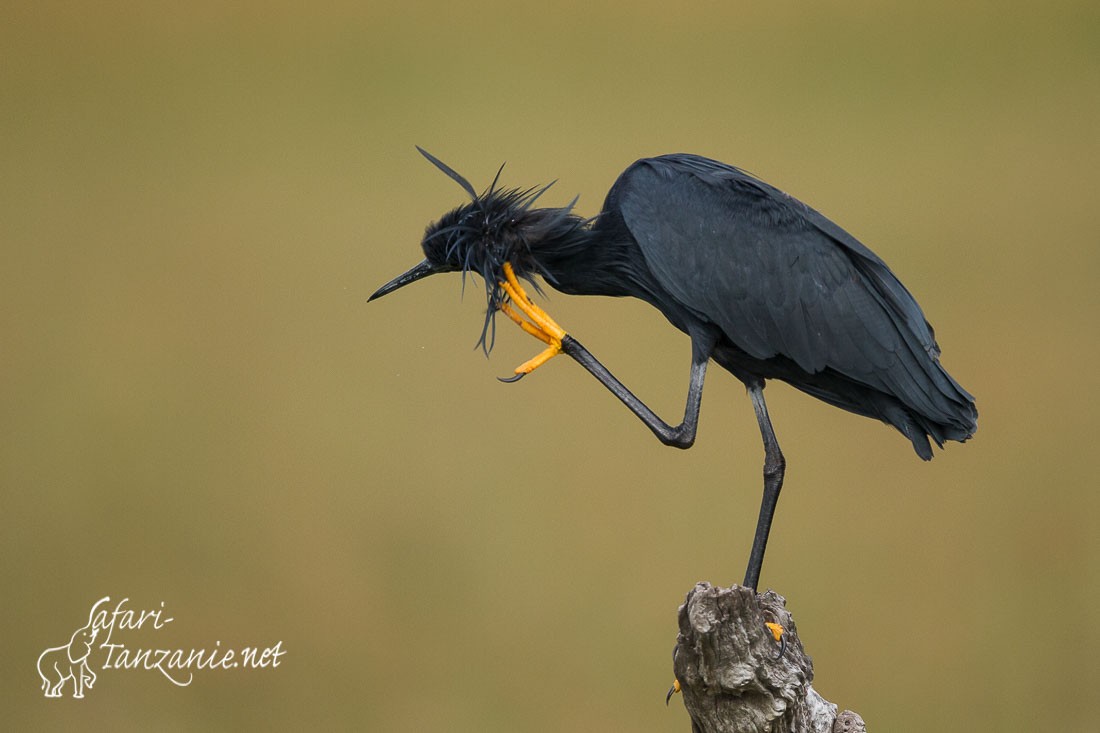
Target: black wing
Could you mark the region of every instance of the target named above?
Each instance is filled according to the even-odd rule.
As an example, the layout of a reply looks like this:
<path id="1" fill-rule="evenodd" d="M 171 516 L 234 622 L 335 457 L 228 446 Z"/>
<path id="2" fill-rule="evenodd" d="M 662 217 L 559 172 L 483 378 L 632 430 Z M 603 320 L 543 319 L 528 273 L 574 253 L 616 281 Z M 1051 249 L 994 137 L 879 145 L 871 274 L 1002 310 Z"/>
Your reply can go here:
<path id="1" fill-rule="evenodd" d="M 659 283 L 684 306 L 721 328 L 731 342 L 757 360 L 783 355 L 811 375 L 829 369 L 891 396 L 932 421 L 958 425 L 961 407 L 973 411 L 972 398 L 940 367 L 934 334 L 917 303 L 880 258 L 839 227 L 808 206 L 736 168 L 702 157 L 680 154 L 638 161 L 616 181 L 615 192 L 625 221 Z"/>

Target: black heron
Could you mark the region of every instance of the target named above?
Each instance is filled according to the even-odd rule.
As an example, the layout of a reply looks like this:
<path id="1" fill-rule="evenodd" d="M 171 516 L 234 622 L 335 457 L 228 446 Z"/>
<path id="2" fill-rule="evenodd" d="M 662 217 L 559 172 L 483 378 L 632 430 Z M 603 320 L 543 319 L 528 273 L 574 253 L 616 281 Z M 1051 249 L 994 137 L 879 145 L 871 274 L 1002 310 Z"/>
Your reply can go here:
<path id="1" fill-rule="evenodd" d="M 425 260 L 375 291 L 372 300 L 433 273 L 475 272 L 484 279 L 488 306 L 480 344 L 491 349 L 495 314 L 500 311 L 547 345 L 544 351 L 515 370 L 514 382 L 560 352 L 580 363 L 640 418 L 664 444 L 686 449 L 694 443 L 707 364 L 711 359 L 746 384 L 765 448 L 763 500 L 743 585 L 756 589 L 786 466 L 762 394 L 767 379 L 778 379 L 836 407 L 890 424 L 908 438 L 921 459 L 932 459 L 931 442 L 964 441 L 977 430 L 975 400 L 941 367 L 934 333 L 917 302 L 881 259 L 858 240 L 812 208 L 736 167 L 692 154 L 674 154 L 638 160 L 617 177 L 598 215 L 588 220 L 573 213 L 574 202 L 564 208 L 536 208 L 532 205 L 546 189 L 498 189 L 499 175 L 480 196 L 465 178 L 419 147 L 426 158 L 460 185 L 472 199 L 428 227 L 422 242 Z M 691 339 L 690 379 L 684 419 L 674 427 L 660 418 L 526 296 L 519 278 L 537 288 L 536 275 L 567 295 L 633 296 L 650 303 Z"/>

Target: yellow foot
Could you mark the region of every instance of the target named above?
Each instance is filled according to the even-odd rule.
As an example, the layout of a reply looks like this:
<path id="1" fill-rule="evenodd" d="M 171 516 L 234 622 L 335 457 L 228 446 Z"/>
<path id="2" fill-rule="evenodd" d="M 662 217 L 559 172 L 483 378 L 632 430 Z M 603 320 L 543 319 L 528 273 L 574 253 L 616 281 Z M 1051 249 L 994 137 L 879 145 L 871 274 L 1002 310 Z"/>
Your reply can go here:
<path id="1" fill-rule="evenodd" d="M 670 688 L 666 696 L 666 706 L 668 705 L 670 700 L 673 695 L 681 691 L 681 687 L 678 679 L 674 679 L 674 683 Z"/>
<path id="2" fill-rule="evenodd" d="M 780 648 L 779 653 L 776 659 L 782 658 L 785 650 L 786 642 L 785 630 L 783 626 L 777 623 L 770 622 L 766 622 L 765 625 L 768 628 L 776 642 L 780 642 Z"/>
<path id="3" fill-rule="evenodd" d="M 499 308 L 504 313 L 527 333 L 548 344 L 546 349 L 514 370 L 515 377 L 503 380 L 510 382 L 516 381 L 545 363 L 561 352 L 561 342 L 567 333 L 551 318 L 533 302 L 519 283 L 509 262 L 505 262 L 503 268 L 505 279 L 499 283 L 510 299 L 502 303 Z"/>

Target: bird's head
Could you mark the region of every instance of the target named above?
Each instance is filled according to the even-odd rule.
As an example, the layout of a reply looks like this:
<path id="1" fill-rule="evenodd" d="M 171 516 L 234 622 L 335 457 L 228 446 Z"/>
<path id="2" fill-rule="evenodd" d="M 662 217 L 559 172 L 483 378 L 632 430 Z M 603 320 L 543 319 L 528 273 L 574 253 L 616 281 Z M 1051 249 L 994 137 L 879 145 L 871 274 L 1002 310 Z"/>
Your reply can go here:
<path id="1" fill-rule="evenodd" d="M 494 336 L 494 317 L 506 297 L 500 283 L 504 278 L 503 265 L 509 261 L 517 277 L 527 280 L 537 291 L 536 274 L 554 283 L 554 276 L 540 263 L 539 248 L 541 244 L 553 242 L 583 227 L 587 222 L 571 213 L 576 200 L 567 207 L 552 209 L 534 209 L 533 204 L 553 183 L 537 189 L 501 189 L 497 187 L 500 172 L 486 191 L 479 194 L 465 178 L 418 146 L 420 153 L 465 190 L 472 200 L 450 211 L 427 227 L 422 243 L 425 259 L 414 267 L 385 284 L 369 297 L 373 300 L 415 281 L 437 273 L 462 272 L 464 288 L 466 273 L 472 272 L 483 278 L 487 302 L 487 311 L 479 343 L 487 353 L 492 347 Z"/>

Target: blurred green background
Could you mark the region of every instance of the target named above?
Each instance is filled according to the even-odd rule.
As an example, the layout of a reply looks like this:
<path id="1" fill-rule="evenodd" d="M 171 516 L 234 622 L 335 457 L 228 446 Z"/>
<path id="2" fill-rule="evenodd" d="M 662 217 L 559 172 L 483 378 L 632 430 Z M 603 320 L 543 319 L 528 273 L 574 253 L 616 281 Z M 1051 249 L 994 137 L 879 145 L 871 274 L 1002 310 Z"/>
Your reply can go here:
<path id="1" fill-rule="evenodd" d="M 726 585 L 741 579 L 758 507 L 762 450 L 745 390 L 721 369 L 710 373 L 698 445 L 687 453 L 665 448 L 575 363 L 556 361 L 515 387 L 495 381 L 538 350 L 533 339 L 504 327 L 489 361 L 474 349 L 485 304 L 476 286 L 461 300 L 459 277 L 437 277 L 367 306 L 373 289 L 417 261 L 426 223 L 463 201 L 463 193 L 413 150 L 420 143 L 483 188 L 504 160 L 503 182 L 523 188 L 559 179 L 544 201 L 594 215 L 614 177 L 638 156 L 691 151 L 741 165 L 824 212 L 882 255 L 919 299 L 938 333 L 946 367 L 979 399 L 979 433 L 923 464 L 898 433 L 773 383 L 767 397 L 790 466 L 762 582 L 787 596 L 826 698 L 862 713 L 873 731 L 1094 730 L 1100 553 L 1095 469 L 1100 127 L 1100 11 L 1096 3 L 391 3 L 201 3 L 9 3 L 0 10 L 0 479 L 2 483 L 0 705 L 10 730 L 689 730 L 681 704 L 665 708 L 678 603 L 698 579 Z M 62 644 L 106 595 L 140 609 L 164 606 L 175 621 L 163 631 L 134 633 L 131 643 L 178 648 L 284 644 L 279 669 L 202 671 L 182 690 L 153 671 L 104 670 L 84 701 L 43 699 L 34 665 L 43 648 Z M 547 294 L 546 307 L 646 401 L 671 420 L 681 415 L 689 361 L 688 340 L 643 303 Z"/>

